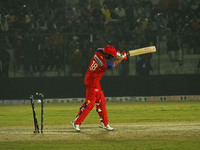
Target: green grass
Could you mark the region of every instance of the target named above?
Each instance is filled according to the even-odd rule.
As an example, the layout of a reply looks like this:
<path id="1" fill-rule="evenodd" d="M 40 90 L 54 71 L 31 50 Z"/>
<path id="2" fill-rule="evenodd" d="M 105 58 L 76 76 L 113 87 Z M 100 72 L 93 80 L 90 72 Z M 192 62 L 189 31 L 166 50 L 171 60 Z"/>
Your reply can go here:
<path id="1" fill-rule="evenodd" d="M 26 143 L 22 142 L 8 143 L 4 143 L 0 144 L 1 148 L 4 149 L 11 149 L 16 150 L 14 149 L 21 150 L 50 150 L 48 149 L 58 150 L 62 149 L 69 150 L 96 150 L 94 149 L 101 150 L 151 150 L 199 150 L 199 140 L 197 140 L 193 139 L 191 144 L 191 141 L 185 141 L 177 140 L 179 141 L 169 140 L 167 141 L 155 139 L 149 139 L 151 140 L 147 140 L 121 141 L 92 141 L 94 142 L 89 141 L 79 142 L 66 141 L 50 142 L 34 142 Z"/>
<path id="2" fill-rule="evenodd" d="M 200 138 L 198 135 L 197 137 L 183 138 L 175 139 L 177 138 L 167 139 L 163 138 L 157 139 L 150 138 L 146 139 L 124 140 L 125 139 L 109 140 L 90 140 L 81 142 L 81 140 L 77 141 L 66 141 L 60 140 L 51 142 L 47 141 L 32 141 L 4 142 L 0 142 L 0 149 L 18 149 L 22 150 L 31 149 L 78 149 L 76 150 L 83 149 L 110 149 L 116 150 L 118 149 L 127 150 L 131 149 L 136 150 L 167 150 L 176 149 L 195 150 L 200 149 Z M 193 121 L 197 122 L 200 121 L 200 101 L 191 101 L 189 102 L 149 102 L 107 103 L 107 108 L 109 119 L 111 124 L 118 123 L 132 123 L 139 122 L 137 123 L 152 122 L 176 122 Z M 17 104 L 13 105 L 0 105 L 0 127 L 10 126 L 33 126 L 33 118 L 31 106 L 30 104 Z M 64 104 L 45 104 L 44 109 L 44 124 L 49 126 L 54 125 L 62 125 L 69 124 L 69 121 L 73 120 L 77 114 L 81 103 L 68 103 Z M 96 112 L 94 108 L 84 122 L 84 124 L 98 124 L 99 120 Z M 38 120 L 40 120 L 40 108 L 37 103 L 36 108 Z"/>
<path id="3" fill-rule="evenodd" d="M 110 122 L 115 123 L 123 123 L 144 122 L 160 122 L 187 121 L 191 121 L 200 120 L 200 102 L 130 102 L 126 103 L 107 103 L 107 109 Z M 33 124 L 33 119 L 32 110 L 30 104 L 19 104 L 15 105 L 0 105 L 0 126 L 29 126 Z M 67 103 L 65 104 L 45 104 L 44 109 L 44 119 L 46 125 L 61 125 L 74 119 L 78 112 L 81 103 Z M 85 123 L 89 124 L 93 124 L 98 122 L 97 114 L 94 108 L 90 113 L 88 117 L 86 118 Z M 40 120 L 40 105 L 37 104 L 35 107 L 36 109 L 38 120 Z"/>
<path id="4" fill-rule="evenodd" d="M 139 102 L 135 103 L 130 103 L 130 106 L 129 104 L 119 103 L 113 106 L 112 105 L 112 109 L 110 109 L 113 118 L 117 118 L 112 122 L 131 122 L 129 123 L 136 122 L 152 122 L 156 121 L 160 122 L 171 121 L 190 121 L 197 120 L 199 119 L 200 109 L 200 103 L 190 102 L 142 102 Z M 119 118 L 121 119 L 116 119 Z"/>

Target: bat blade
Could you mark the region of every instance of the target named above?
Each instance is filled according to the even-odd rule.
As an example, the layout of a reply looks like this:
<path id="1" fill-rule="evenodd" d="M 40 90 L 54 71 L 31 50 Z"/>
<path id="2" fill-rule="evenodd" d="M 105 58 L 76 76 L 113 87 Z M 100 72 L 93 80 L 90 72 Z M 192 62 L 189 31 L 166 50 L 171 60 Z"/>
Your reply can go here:
<path id="1" fill-rule="evenodd" d="M 144 54 L 149 53 L 156 52 L 156 47 L 154 46 L 148 46 L 150 47 L 146 47 L 133 50 L 129 50 L 128 55 L 131 56 L 135 56 Z"/>

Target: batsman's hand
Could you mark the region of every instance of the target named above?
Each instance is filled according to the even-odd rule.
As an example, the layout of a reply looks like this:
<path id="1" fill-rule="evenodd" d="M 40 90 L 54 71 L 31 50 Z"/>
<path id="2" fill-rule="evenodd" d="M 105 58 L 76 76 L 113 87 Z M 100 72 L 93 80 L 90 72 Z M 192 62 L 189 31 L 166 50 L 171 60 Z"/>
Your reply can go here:
<path id="1" fill-rule="evenodd" d="M 117 57 L 117 59 L 121 58 L 121 54 L 120 51 L 116 51 Z"/>
<path id="2" fill-rule="evenodd" d="M 127 55 L 125 51 L 124 50 L 121 54 L 121 56 L 123 59 L 121 60 L 127 60 Z"/>

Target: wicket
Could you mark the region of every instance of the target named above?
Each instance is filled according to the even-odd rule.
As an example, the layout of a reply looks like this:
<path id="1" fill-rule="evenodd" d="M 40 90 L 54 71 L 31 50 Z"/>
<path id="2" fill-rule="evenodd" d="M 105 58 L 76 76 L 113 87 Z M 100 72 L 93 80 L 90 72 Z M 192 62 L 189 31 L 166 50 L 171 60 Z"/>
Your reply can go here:
<path id="1" fill-rule="evenodd" d="M 40 133 L 39 128 L 38 122 L 35 110 L 34 100 L 34 96 L 32 95 L 31 94 L 30 99 L 33 113 L 34 125 L 35 128 L 34 133 Z M 43 107 L 44 109 L 44 95 L 41 93 L 36 93 L 35 95 L 38 100 L 40 99 L 41 101 L 41 133 L 43 133 L 43 123 L 44 111 Z"/>

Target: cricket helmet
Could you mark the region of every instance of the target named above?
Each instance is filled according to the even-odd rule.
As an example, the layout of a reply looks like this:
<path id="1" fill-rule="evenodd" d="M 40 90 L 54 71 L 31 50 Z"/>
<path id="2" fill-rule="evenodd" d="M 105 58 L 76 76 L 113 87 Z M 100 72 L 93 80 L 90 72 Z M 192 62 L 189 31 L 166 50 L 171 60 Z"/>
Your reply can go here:
<path id="1" fill-rule="evenodd" d="M 105 53 L 109 54 L 113 57 L 117 57 L 116 51 L 115 47 L 114 47 L 110 45 L 106 46 L 103 50 L 103 53 Z"/>

